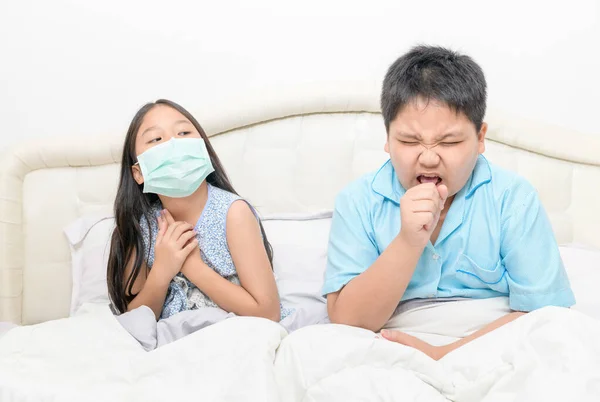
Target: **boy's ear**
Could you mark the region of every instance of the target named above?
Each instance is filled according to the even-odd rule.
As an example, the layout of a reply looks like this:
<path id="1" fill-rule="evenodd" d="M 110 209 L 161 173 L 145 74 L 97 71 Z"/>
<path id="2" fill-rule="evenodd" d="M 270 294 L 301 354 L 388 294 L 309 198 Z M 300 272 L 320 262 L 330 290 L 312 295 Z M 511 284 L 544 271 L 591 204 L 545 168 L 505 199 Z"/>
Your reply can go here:
<path id="1" fill-rule="evenodd" d="M 386 140 L 384 147 L 384 151 L 389 154 L 389 135 L 388 133 L 388 138 Z"/>
<path id="2" fill-rule="evenodd" d="M 483 122 L 481 126 L 481 128 L 478 134 L 478 150 L 479 154 L 480 154 L 484 153 L 485 149 L 485 139 L 487 132 L 488 127 L 487 123 Z"/>
<path id="3" fill-rule="evenodd" d="M 134 180 L 136 181 L 138 185 L 140 185 L 144 183 L 144 181 L 139 165 L 136 164 L 131 167 Z"/>

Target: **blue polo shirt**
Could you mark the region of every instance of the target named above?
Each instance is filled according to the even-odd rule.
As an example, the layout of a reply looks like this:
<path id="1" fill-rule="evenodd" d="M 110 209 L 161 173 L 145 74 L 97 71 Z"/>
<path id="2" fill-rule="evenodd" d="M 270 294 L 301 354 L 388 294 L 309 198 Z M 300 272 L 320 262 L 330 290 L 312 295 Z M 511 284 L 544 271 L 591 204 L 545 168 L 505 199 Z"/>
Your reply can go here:
<path id="1" fill-rule="evenodd" d="M 576 303 L 565 271 L 551 225 L 533 186 L 520 176 L 489 163 L 485 157 L 480 156 L 472 174 L 466 184 L 456 195 L 449 209 L 436 243 L 429 242 L 419 260 L 411 280 L 402 299 L 459 297 L 480 298 L 508 296 L 511 309 L 519 311 L 530 311 L 549 305 L 568 307 Z M 389 159 L 377 172 L 365 175 L 346 187 L 336 199 L 328 250 L 328 259 L 323 290 L 325 295 L 339 290 L 351 280 L 369 268 L 398 234 L 401 226 L 399 201 L 406 191 L 401 185 Z"/>

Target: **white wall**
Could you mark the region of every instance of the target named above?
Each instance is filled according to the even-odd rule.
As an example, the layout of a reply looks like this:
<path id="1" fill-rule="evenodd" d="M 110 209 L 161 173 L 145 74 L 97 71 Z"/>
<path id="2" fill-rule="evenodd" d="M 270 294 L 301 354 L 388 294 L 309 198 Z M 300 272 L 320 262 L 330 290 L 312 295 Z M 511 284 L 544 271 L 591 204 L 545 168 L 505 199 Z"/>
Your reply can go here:
<path id="1" fill-rule="evenodd" d="M 123 132 L 139 106 L 150 100 L 165 96 L 195 111 L 194 105 L 216 98 L 234 100 L 237 93 L 292 80 L 299 82 L 327 80 L 381 80 L 388 65 L 416 42 L 446 45 L 472 55 L 485 69 L 489 86 L 489 105 L 600 136 L 597 121 L 600 114 L 600 0 L 544 1 L 513 0 L 500 2 L 450 1 L 302 1 L 293 6 L 281 1 L 196 1 L 116 0 L 94 1 L 60 0 L 3 0 L 0 4 L 0 151 L 23 138 L 69 134 L 82 135 Z"/>

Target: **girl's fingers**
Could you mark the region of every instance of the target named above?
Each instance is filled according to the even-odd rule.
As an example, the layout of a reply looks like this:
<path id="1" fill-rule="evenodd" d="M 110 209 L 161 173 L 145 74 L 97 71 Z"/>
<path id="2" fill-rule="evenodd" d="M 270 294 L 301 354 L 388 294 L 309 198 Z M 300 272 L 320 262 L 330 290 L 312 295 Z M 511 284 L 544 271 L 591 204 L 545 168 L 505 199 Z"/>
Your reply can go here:
<path id="1" fill-rule="evenodd" d="M 174 233 L 177 229 L 179 227 L 185 224 L 184 222 L 175 222 L 172 224 L 168 224 L 168 227 L 164 235 L 164 238 L 168 240 L 172 238 Z M 178 235 L 174 238 L 176 239 L 180 236 Z"/>
<path id="2" fill-rule="evenodd" d="M 173 226 L 177 225 L 175 229 L 173 231 L 170 237 L 173 241 L 177 242 L 182 235 L 183 234 L 194 229 L 194 227 L 186 222 L 176 222 Z"/>
<path id="3" fill-rule="evenodd" d="M 176 222 L 170 213 L 167 209 L 163 209 L 164 215 L 166 219 L 167 224 L 170 225 Z"/>
<path id="4" fill-rule="evenodd" d="M 196 236 L 196 234 L 193 230 L 189 230 L 180 235 L 180 236 L 176 243 L 178 248 L 182 249 L 188 242 L 189 241 Z"/>
<path id="5" fill-rule="evenodd" d="M 182 251 L 183 255 L 187 257 L 192 251 L 198 247 L 198 243 L 197 239 L 194 238 L 187 246 L 182 249 Z"/>

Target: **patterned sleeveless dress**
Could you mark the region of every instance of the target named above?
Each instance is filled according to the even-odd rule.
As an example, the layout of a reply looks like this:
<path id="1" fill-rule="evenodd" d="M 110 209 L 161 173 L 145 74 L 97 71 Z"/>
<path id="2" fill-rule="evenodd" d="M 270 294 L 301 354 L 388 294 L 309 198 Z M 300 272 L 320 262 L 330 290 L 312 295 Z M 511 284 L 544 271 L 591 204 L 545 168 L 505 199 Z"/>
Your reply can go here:
<path id="1" fill-rule="evenodd" d="M 232 203 L 243 198 L 208 184 L 208 195 L 206 204 L 199 219 L 194 228 L 196 232 L 202 260 L 210 267 L 226 279 L 235 284 L 241 285 L 228 246 L 226 236 L 226 220 L 228 211 Z M 161 319 L 167 318 L 179 312 L 206 307 L 218 307 L 214 302 L 182 274 L 178 273 L 170 283 L 161 315 Z M 155 242 L 158 232 L 158 224 L 155 219 L 149 224 L 143 216 L 140 221 L 145 249 L 146 263 L 150 269 L 154 262 L 154 252 Z M 158 217 L 162 208 L 159 200 L 151 207 L 151 216 Z M 281 320 L 293 311 L 281 306 Z"/>

